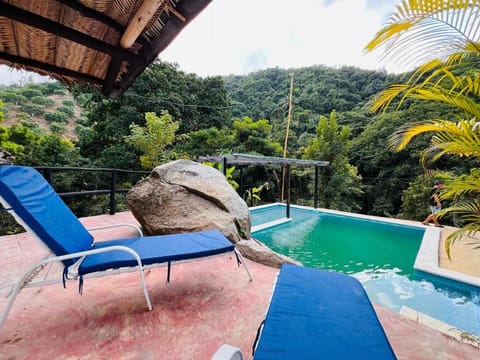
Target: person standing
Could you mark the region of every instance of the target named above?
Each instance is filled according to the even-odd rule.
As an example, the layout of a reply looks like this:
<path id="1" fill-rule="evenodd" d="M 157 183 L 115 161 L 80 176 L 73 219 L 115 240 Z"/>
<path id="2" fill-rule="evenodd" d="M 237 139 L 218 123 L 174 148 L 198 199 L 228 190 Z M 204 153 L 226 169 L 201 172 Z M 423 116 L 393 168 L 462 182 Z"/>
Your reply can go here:
<path id="1" fill-rule="evenodd" d="M 422 223 L 425 225 L 429 225 L 429 224 L 433 219 L 434 226 L 439 227 L 444 227 L 438 222 L 437 213 L 441 210 L 442 206 L 441 202 L 439 198 L 439 192 L 441 188 L 442 188 L 444 184 L 441 180 L 436 180 L 434 185 L 430 191 L 430 196 L 429 205 L 431 212 Z"/>

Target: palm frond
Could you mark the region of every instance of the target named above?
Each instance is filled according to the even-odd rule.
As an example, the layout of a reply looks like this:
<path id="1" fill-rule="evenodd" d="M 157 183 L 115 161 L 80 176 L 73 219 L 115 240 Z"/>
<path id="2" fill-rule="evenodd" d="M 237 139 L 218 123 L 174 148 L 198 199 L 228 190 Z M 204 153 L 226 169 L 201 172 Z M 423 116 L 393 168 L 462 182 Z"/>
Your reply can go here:
<path id="1" fill-rule="evenodd" d="M 446 90 L 438 87 L 418 88 L 416 87 L 408 91 L 409 97 L 423 100 L 438 101 L 450 105 L 463 110 L 468 114 L 473 117 L 480 118 L 480 104 L 475 101 L 471 98 L 460 93 L 448 89 Z M 472 86 L 476 86 L 473 83 Z"/>
<path id="2" fill-rule="evenodd" d="M 390 16 L 385 25 L 365 47 L 366 51 L 371 51 L 382 46 L 385 48 L 383 58 L 396 59 L 404 62 L 421 63 L 436 58 L 444 59 L 454 52 L 461 52 L 469 49 L 480 55 L 480 49 L 478 45 L 478 40 L 480 36 L 480 0 L 458 0 L 446 1 L 424 0 L 403 0 L 394 13 Z"/>
<path id="3" fill-rule="evenodd" d="M 470 237 L 474 238 L 473 237 L 480 229 L 474 224 L 468 224 L 464 226 L 464 227 L 457 230 L 450 234 L 447 238 L 445 242 L 445 248 L 448 258 L 451 259 L 451 249 L 455 242 L 466 236 Z"/>
<path id="4" fill-rule="evenodd" d="M 435 134 L 432 138 L 431 145 L 422 152 L 422 158 L 435 160 L 447 153 L 462 156 L 471 156 L 480 157 L 480 138 L 478 132 L 478 123 L 474 120 L 461 120 L 456 123 L 451 121 L 438 119 L 423 123 L 411 124 L 407 124 L 399 128 L 388 140 L 387 145 L 389 149 L 398 152 L 404 149 L 413 138 L 418 135 L 423 133 L 432 132 Z"/>
<path id="5" fill-rule="evenodd" d="M 448 184 L 440 193 L 440 199 L 453 199 L 458 198 L 464 195 L 471 194 L 478 194 L 480 191 L 480 169 L 472 169 L 469 175 L 462 176 L 448 183 Z"/>
<path id="6" fill-rule="evenodd" d="M 453 131 L 457 131 L 456 127 L 449 122 L 444 120 L 439 120 L 435 121 L 430 121 L 423 123 L 411 124 L 407 124 L 399 128 L 388 140 L 388 148 L 392 150 L 397 152 L 402 150 L 406 147 L 413 137 L 423 133 L 430 132 Z"/>
<path id="7" fill-rule="evenodd" d="M 473 116 L 480 118 L 480 105 L 475 99 L 480 96 L 480 72 L 472 70 L 464 70 L 475 64 L 468 62 L 461 62 L 466 58 L 454 53 L 447 61 L 433 60 L 422 65 L 414 72 L 405 84 L 394 84 L 374 97 L 368 105 L 371 112 L 386 111 L 392 104 L 395 99 L 399 99 L 397 107 L 398 109 L 408 97 L 414 97 L 418 99 L 440 101 L 462 109 Z"/>

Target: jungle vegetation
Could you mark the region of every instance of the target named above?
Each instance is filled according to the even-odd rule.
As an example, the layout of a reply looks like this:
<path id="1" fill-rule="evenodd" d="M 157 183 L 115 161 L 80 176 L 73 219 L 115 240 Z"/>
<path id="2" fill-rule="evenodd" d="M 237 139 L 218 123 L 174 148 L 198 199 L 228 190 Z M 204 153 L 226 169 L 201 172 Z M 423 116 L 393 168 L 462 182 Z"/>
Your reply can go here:
<path id="1" fill-rule="evenodd" d="M 387 139 L 401 127 L 432 116 L 444 117 L 454 113 L 451 107 L 407 98 L 401 108 L 394 108 L 387 113 L 371 113 L 369 103 L 380 92 L 393 84 L 406 80 L 412 74 L 396 75 L 347 67 L 337 69 L 319 66 L 296 69 L 267 69 L 243 76 L 211 77 L 203 78 L 182 71 L 172 64 L 156 60 L 121 98 L 109 99 L 87 87 L 66 88 L 55 82 L 40 84 L 29 83 L 13 86 L 0 86 L 0 98 L 4 104 L 2 110 L 5 118 L 14 116 L 15 121 L 0 123 L 0 147 L 13 155 L 16 163 L 34 166 L 82 166 L 136 170 L 151 170 L 154 166 L 174 159 L 236 153 L 251 153 L 269 156 L 282 156 L 286 130 L 290 77 L 294 74 L 293 105 L 287 155 L 294 158 L 311 158 L 330 161 L 332 166 L 321 170 L 321 193 L 319 206 L 383 216 L 392 216 L 420 220 L 423 215 L 416 210 L 426 207 L 421 194 L 414 194 L 411 199 L 417 206 L 402 207 L 409 185 L 425 174 L 421 161 L 422 150 L 429 145 L 430 136 L 417 136 L 405 151 L 393 152 L 387 148 Z M 264 202 L 279 201 L 281 169 L 256 167 L 244 170 L 244 181 L 250 186 L 241 190 L 240 196 L 248 196 L 248 191 L 269 182 L 258 196 Z M 313 169 L 294 168 L 292 174 L 292 201 L 313 206 Z M 433 164 L 432 170 L 447 170 L 452 174 L 461 174 L 471 167 L 469 163 L 451 159 L 447 156 Z M 41 116 L 46 122 L 63 124 L 58 114 L 46 117 L 46 113 L 65 114 L 76 136 L 66 136 L 64 132 L 37 126 Z M 92 179 L 65 175 L 58 182 L 62 188 L 84 185 L 95 188 L 95 182 L 104 181 L 93 175 Z M 106 212 L 105 206 L 73 206 L 78 214 Z M 70 102 L 51 104 L 51 90 L 55 92 L 72 94 Z M 19 108 L 24 104 L 38 105 L 40 115 L 33 116 Z M 125 179 L 125 186 L 131 186 L 135 179 Z M 74 104 L 74 115 L 64 108 Z M 231 175 L 238 183 L 238 168 Z"/>

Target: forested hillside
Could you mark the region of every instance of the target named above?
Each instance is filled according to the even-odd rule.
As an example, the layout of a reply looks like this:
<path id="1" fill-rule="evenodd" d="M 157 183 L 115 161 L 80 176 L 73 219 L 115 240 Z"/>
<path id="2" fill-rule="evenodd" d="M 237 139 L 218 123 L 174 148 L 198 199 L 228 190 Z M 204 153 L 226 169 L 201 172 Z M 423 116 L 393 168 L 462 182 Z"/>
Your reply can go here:
<path id="1" fill-rule="evenodd" d="M 76 138 L 75 125 L 81 114 L 81 109 L 75 102 L 72 95 L 65 86 L 57 82 L 49 82 L 41 84 L 33 83 L 26 84 L 22 86 L 0 87 L 0 98 L 4 104 L 4 125 L 9 126 L 16 124 L 28 124 L 31 126 L 37 126 L 46 131 L 60 134 L 70 138 Z"/>
<path id="2" fill-rule="evenodd" d="M 256 119 L 267 118 L 273 126 L 272 139 L 282 144 L 285 138 L 285 134 L 289 95 L 290 77 L 293 73 L 292 120 L 289 133 L 288 150 L 289 156 L 301 157 L 305 149 L 315 136 L 320 116 L 328 117 L 332 111 L 336 111 L 336 120 L 340 126 L 347 126 L 350 130 L 351 145 L 348 156 L 350 164 L 356 167 L 361 178 L 361 189 L 364 193 L 358 201 L 361 212 L 384 216 L 397 215 L 401 210 L 403 190 L 425 171 L 419 163 L 419 154 L 429 140 L 427 135 L 415 140 L 405 152 L 393 153 L 387 150 L 387 141 L 390 135 L 402 125 L 449 113 L 450 109 L 446 106 L 410 101 L 402 105 L 396 112 L 394 107 L 389 113 L 371 113 L 367 104 L 380 91 L 392 84 L 401 82 L 407 75 L 390 75 L 383 72 L 368 71 L 350 67 L 335 69 L 322 66 L 316 66 L 298 69 L 270 69 L 253 73 L 246 76 L 229 76 L 224 78 L 225 86 L 230 102 L 232 115 L 239 117 L 246 114 Z M 435 165 L 440 169 L 463 170 L 463 164 L 446 161 Z M 415 211 L 419 219 L 424 212 L 423 207 Z"/>
<path id="3" fill-rule="evenodd" d="M 225 86 L 230 102 L 232 116 L 240 118 L 247 115 L 255 119 L 267 118 L 274 127 L 277 140 L 282 142 L 285 135 L 286 117 L 288 111 L 290 76 L 293 75 L 292 118 L 289 153 L 293 154 L 302 146 L 306 146 L 308 141 L 315 132 L 319 115 L 328 116 L 334 109 L 339 113 L 354 112 L 345 117 L 341 115 L 344 124 L 352 126 L 356 135 L 371 118 L 362 108 L 371 97 L 394 82 L 398 82 L 401 77 L 386 74 L 382 72 L 368 71 L 350 67 L 335 69 L 322 66 L 314 66 L 305 68 L 285 70 L 276 68 L 260 71 L 244 76 L 229 76 L 224 78 Z"/>
<path id="4" fill-rule="evenodd" d="M 10 116 L 12 108 L 21 110 L 16 123 L 4 122 L 1 127 L 0 146 L 15 155 L 15 162 L 31 165 L 83 165 L 138 170 L 148 170 L 157 164 L 179 158 L 195 158 L 201 155 L 215 155 L 239 152 L 276 156 L 283 156 L 288 110 L 290 80 L 293 73 L 293 109 L 288 140 L 288 157 L 329 160 L 332 165 L 321 173 L 321 206 L 379 215 L 398 215 L 402 210 L 402 192 L 424 171 L 419 163 L 419 153 L 428 141 L 428 137 L 418 138 L 402 153 L 390 153 L 386 147 L 386 140 L 399 126 L 438 114 L 448 113 L 449 109 L 410 101 L 397 110 L 384 114 L 371 114 L 366 105 L 374 95 L 391 84 L 400 81 L 400 76 L 348 67 L 335 69 L 319 66 L 288 70 L 275 68 L 257 72 L 244 76 L 213 77 L 203 78 L 182 72 L 174 65 L 157 61 L 146 70 L 123 96 L 117 99 L 107 99 L 87 88 L 69 88 L 75 99 L 75 136 L 67 137 L 61 126 L 66 124 L 58 114 L 63 113 L 71 120 L 70 110 L 63 109 L 74 103 L 52 103 L 44 93 L 25 94 L 32 86 L 0 87 L 0 99 L 4 102 L 3 112 Z M 258 188 L 257 200 L 279 200 L 279 169 L 251 169 L 243 173 L 251 184 L 250 191 L 242 191 L 242 196 L 253 198 L 253 191 Z M 311 205 L 312 169 L 293 169 L 293 197 Z M 51 118 L 51 132 L 42 132 L 35 126 L 39 116 Z M 451 170 L 462 165 L 444 160 L 437 167 Z M 63 87 L 57 83 L 35 84 L 39 91 L 57 86 Z M 25 97 L 16 106 L 12 94 Z M 238 180 L 238 171 L 233 173 L 233 179 Z M 260 187 L 267 182 L 270 186 Z"/>

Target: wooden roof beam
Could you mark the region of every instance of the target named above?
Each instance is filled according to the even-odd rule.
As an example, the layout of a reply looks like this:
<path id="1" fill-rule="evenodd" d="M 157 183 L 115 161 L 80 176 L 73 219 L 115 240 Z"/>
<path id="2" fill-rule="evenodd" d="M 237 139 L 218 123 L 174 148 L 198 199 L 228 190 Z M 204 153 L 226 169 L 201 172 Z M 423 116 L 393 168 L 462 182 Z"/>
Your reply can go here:
<path id="1" fill-rule="evenodd" d="M 121 47 L 125 49 L 130 48 L 134 44 L 136 40 L 143 31 L 161 5 L 166 3 L 165 2 L 169 0 L 144 0 L 132 18 L 121 38 L 120 43 Z"/>
<path id="2" fill-rule="evenodd" d="M 145 67 L 149 63 L 142 57 L 129 51 L 115 46 L 53 21 L 28 11 L 9 4 L 1 0 L 1 4 L 2 10 L 0 15 L 25 24 L 45 31 L 78 43 L 90 48 L 107 54 L 114 58 L 118 58 L 127 61 L 132 64 Z"/>
<path id="3" fill-rule="evenodd" d="M 35 60 L 14 55 L 2 52 L 0 52 L 0 59 L 3 59 L 13 64 L 19 64 L 24 66 L 33 67 L 44 71 L 50 73 L 54 73 L 59 75 L 73 78 L 90 83 L 99 84 L 101 85 L 103 83 L 102 79 L 86 74 L 53 65 Z"/>
<path id="4" fill-rule="evenodd" d="M 186 0 L 178 4 L 177 11 L 183 14 L 186 21 L 181 21 L 178 17 L 173 17 L 167 22 L 162 30 L 161 35 L 152 40 L 152 45 L 143 48 L 141 53 L 145 58 L 149 64 L 153 62 L 159 53 L 160 53 L 169 45 L 185 26 L 189 24 L 212 0 Z M 119 84 L 115 87 L 110 95 L 112 97 L 116 97 L 123 93 L 135 80 L 140 75 L 143 70 L 141 67 L 132 65 L 126 75 Z"/>

